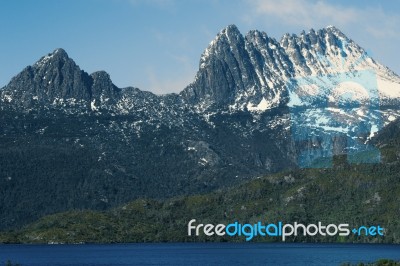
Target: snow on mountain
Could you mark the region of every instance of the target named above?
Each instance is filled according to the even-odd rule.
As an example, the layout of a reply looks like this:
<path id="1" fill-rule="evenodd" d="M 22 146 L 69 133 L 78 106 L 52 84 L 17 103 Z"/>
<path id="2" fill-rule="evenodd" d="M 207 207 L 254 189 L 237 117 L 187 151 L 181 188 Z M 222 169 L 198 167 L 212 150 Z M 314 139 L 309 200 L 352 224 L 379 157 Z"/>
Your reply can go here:
<path id="1" fill-rule="evenodd" d="M 18 212 L 4 223 L 5 227 L 23 223 L 37 208 L 37 191 L 43 192 L 43 184 L 49 184 L 46 194 L 54 196 L 43 198 L 39 206 L 51 206 L 48 200 L 69 198 L 73 208 L 89 206 L 102 209 L 115 206 L 138 197 L 164 197 L 203 192 L 232 185 L 249 178 L 298 167 L 331 167 L 334 155 L 346 154 L 350 163 L 380 163 L 380 152 L 372 144 L 377 134 L 385 126 L 397 125 L 400 114 L 400 77 L 376 61 L 353 41 L 332 25 L 324 29 L 285 35 L 278 41 L 261 31 L 253 30 L 243 36 L 235 25 L 231 25 L 219 32 L 201 56 L 198 71 L 193 81 L 179 94 L 156 95 L 133 87 L 116 88 L 107 72 L 100 71 L 89 74 L 84 71 L 60 48 L 46 55 L 14 77 L 0 92 L 0 136 L 3 147 L 0 164 L 4 175 L 20 183 L 14 186 L 10 182 L 0 188 L 18 187 L 23 192 L 14 194 L 16 204 L 31 203 L 23 213 Z M 5 213 L 16 208 L 7 197 Z M 55 210 L 43 209 L 43 213 Z"/>
<path id="2" fill-rule="evenodd" d="M 58 49 L 42 58 L 32 66 L 28 66 L 0 91 L 0 101 L 5 106 L 13 106 L 18 109 L 29 110 L 36 108 L 60 108 L 69 113 L 93 113 L 97 115 L 110 112 L 113 116 L 124 115 L 132 116 L 132 128 L 138 129 L 139 120 L 158 128 L 163 125 L 170 127 L 179 127 L 183 130 L 197 130 L 201 132 L 203 127 L 216 128 L 221 116 L 245 113 L 251 117 L 247 122 L 232 120 L 228 127 L 246 137 L 256 131 L 265 132 L 281 127 L 296 140 L 302 141 L 310 136 L 342 134 L 353 140 L 361 138 L 365 140 L 400 115 L 400 77 L 392 71 L 374 60 L 367 52 L 333 25 L 319 30 L 302 31 L 299 35 L 285 34 L 279 41 L 258 30 L 251 30 L 244 37 L 235 25 L 230 25 L 220 31 L 201 56 L 198 71 L 193 81 L 179 94 L 169 94 L 160 96 L 134 88 L 118 88 L 113 84 L 109 75 L 101 70 L 90 75 L 80 69 L 64 50 Z"/>
<path id="3" fill-rule="evenodd" d="M 336 85 L 343 86 L 357 79 L 370 79 L 370 87 L 377 91 L 377 96 L 382 105 L 388 105 L 400 98 L 400 77 L 373 59 L 358 45 L 333 26 L 328 27 L 317 31 L 311 30 L 307 33 L 303 32 L 299 35 L 291 34 L 285 34 L 279 42 L 273 38 L 269 37 L 265 32 L 250 31 L 244 38 L 235 25 L 230 25 L 219 33 L 201 56 L 199 69 L 194 82 L 187 87 L 181 94 L 187 101 L 195 105 L 200 112 L 212 106 L 224 107 L 228 106 L 231 111 L 238 110 L 247 110 L 255 112 L 263 111 L 280 106 L 288 101 L 297 101 L 297 105 L 302 104 L 297 100 L 311 96 L 315 96 L 317 101 L 327 98 Z M 295 90 L 292 90 L 291 82 L 301 81 L 301 87 L 295 85 Z M 310 104 L 306 100 L 305 105 Z"/>

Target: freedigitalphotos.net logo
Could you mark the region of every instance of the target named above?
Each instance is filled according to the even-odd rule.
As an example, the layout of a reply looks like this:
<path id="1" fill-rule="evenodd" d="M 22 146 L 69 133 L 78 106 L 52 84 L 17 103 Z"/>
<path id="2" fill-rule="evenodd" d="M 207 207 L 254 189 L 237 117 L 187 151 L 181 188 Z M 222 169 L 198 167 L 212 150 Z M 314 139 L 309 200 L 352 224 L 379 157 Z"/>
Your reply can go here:
<path id="1" fill-rule="evenodd" d="M 188 224 L 188 236 L 198 236 L 203 233 L 206 236 L 217 236 L 244 237 L 247 242 L 257 236 L 262 237 L 277 237 L 284 241 L 289 237 L 294 236 L 316 236 L 318 235 L 323 237 L 330 236 L 349 236 L 352 234 L 356 236 L 366 236 L 375 237 L 384 236 L 384 229 L 380 225 L 374 226 L 363 226 L 355 227 L 351 229 L 349 223 L 335 224 L 331 224 L 325 225 L 320 222 L 316 224 L 309 224 L 307 225 L 295 222 L 291 224 L 284 223 L 280 221 L 277 223 L 264 223 L 260 221 L 253 224 L 242 224 L 238 222 L 234 222 L 227 225 L 223 224 L 208 224 L 196 223 L 196 219 L 191 219 Z"/>
<path id="2" fill-rule="evenodd" d="M 288 90 L 292 139 L 298 144 L 298 154 L 297 163 L 301 168 L 332 167 L 332 159 L 334 155 L 346 154 L 349 163 L 380 163 L 380 151 L 368 143 L 369 139 L 382 128 L 382 120 L 380 110 L 380 99 L 376 75 L 374 69 L 355 70 L 358 65 L 369 65 L 361 63 L 371 61 L 365 52 L 359 59 L 352 63 L 347 62 L 346 56 L 342 55 L 342 68 L 352 70 L 350 71 L 337 72 L 337 66 L 330 62 L 327 57 L 320 55 L 322 62 L 332 69 L 332 74 L 295 78 L 288 81 L 286 85 Z M 326 160 L 319 165 L 314 162 L 322 157 Z"/>

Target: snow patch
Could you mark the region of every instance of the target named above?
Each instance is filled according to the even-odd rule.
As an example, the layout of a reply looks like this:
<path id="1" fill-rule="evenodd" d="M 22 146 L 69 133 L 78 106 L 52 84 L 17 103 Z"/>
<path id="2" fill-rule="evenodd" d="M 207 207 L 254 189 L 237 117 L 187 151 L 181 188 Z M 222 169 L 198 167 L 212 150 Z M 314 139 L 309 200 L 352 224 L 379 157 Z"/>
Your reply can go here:
<path id="1" fill-rule="evenodd" d="M 91 103 L 91 110 L 94 111 L 98 111 L 98 107 L 95 106 L 95 100 L 92 100 Z"/>
<path id="2" fill-rule="evenodd" d="M 256 106 L 255 107 L 252 103 L 248 103 L 247 105 L 247 109 L 250 111 L 264 111 L 272 108 L 272 103 L 267 101 L 267 100 L 263 97 L 259 104 Z"/>
<path id="3" fill-rule="evenodd" d="M 35 65 L 40 67 L 47 63 L 48 61 L 54 57 L 54 54 L 50 54 L 46 56 L 45 56 L 40 60 L 38 62 L 37 61 Z M 44 78 L 45 80 L 45 77 Z"/>
<path id="4" fill-rule="evenodd" d="M 389 121 L 391 122 L 397 119 L 396 118 L 394 115 L 389 115 L 388 120 Z"/>
<path id="5" fill-rule="evenodd" d="M 289 101 L 287 105 L 289 107 L 301 106 L 304 105 L 304 104 L 298 95 L 292 91 L 289 91 Z"/>
<path id="6" fill-rule="evenodd" d="M 381 98 L 400 98 L 400 83 L 398 83 L 388 80 L 380 78 L 377 78 L 377 84 L 379 93 Z"/>
<path id="7" fill-rule="evenodd" d="M 4 95 L 4 99 L 8 102 L 11 102 L 13 100 L 11 96 L 12 95 Z"/>

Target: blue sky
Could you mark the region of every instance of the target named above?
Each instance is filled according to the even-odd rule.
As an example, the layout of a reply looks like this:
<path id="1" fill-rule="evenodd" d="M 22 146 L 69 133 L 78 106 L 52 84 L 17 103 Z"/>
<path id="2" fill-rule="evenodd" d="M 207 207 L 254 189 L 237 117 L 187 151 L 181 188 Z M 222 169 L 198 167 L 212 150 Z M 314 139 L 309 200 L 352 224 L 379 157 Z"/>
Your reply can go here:
<path id="1" fill-rule="evenodd" d="M 132 86 L 158 93 L 179 92 L 194 79 L 201 53 L 220 30 L 230 24 L 236 24 L 243 35 L 251 29 L 261 30 L 278 39 L 286 32 L 299 34 L 303 29 L 307 31 L 311 28 L 317 29 L 330 25 L 336 26 L 371 53 L 373 57 L 396 72 L 400 74 L 400 58 L 398 50 L 400 42 L 400 0 L 367 1 L 289 0 L 285 1 L 269 0 L 104 0 L 15 0 L 0 2 L 0 87 L 6 85 L 12 77 L 44 55 L 59 47 L 64 48 L 80 67 L 89 73 L 99 70 L 107 71 L 116 85 L 120 87 Z"/>

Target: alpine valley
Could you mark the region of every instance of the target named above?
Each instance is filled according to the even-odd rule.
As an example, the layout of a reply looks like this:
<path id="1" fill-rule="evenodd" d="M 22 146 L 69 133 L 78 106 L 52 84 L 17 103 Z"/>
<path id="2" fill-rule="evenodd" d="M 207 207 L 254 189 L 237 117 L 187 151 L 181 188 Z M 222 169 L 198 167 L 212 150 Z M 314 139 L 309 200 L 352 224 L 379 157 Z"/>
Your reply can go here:
<path id="1" fill-rule="evenodd" d="M 129 219 L 144 219 L 137 223 L 146 223 L 167 209 L 176 208 L 170 218 L 183 225 L 187 221 L 177 216 L 185 204 L 193 203 L 192 215 L 217 218 L 216 210 L 221 207 L 225 217 L 239 205 L 236 216 L 249 219 L 262 216 L 263 203 L 270 206 L 270 216 L 279 219 L 279 209 L 288 208 L 287 220 L 315 217 L 334 201 L 339 205 L 331 212 L 339 217 L 339 209 L 352 200 L 370 215 L 378 204 L 385 204 L 385 221 L 399 216 L 400 208 L 394 193 L 399 191 L 399 155 L 400 76 L 373 59 L 367 52 L 334 26 L 293 35 L 285 34 L 280 41 L 270 37 L 264 32 L 253 30 L 243 36 L 233 24 L 219 32 L 201 56 L 198 71 L 192 82 L 178 94 L 157 95 L 132 87 L 118 89 L 104 70 L 89 74 L 79 68 L 63 49 L 57 49 L 26 68 L 0 90 L 0 230 L 19 230 L 41 218 L 40 222 L 27 227 L 36 230 L 39 223 L 50 225 L 54 216 L 44 216 L 67 211 L 88 210 L 81 218 L 94 212 L 117 216 L 127 208 L 131 211 Z M 126 238 L 120 235 L 103 238 L 112 241 L 145 241 L 139 237 Z M 157 238 L 146 235 L 146 240 L 173 240 L 167 236 Z M 198 199 L 213 209 L 209 212 L 197 204 Z M 143 214 L 142 206 L 149 206 L 149 213 Z M 68 213 L 60 216 L 59 221 L 68 219 Z M 397 235 L 391 241 L 400 241 Z M 310 203 L 320 201 L 321 206 Z"/>

